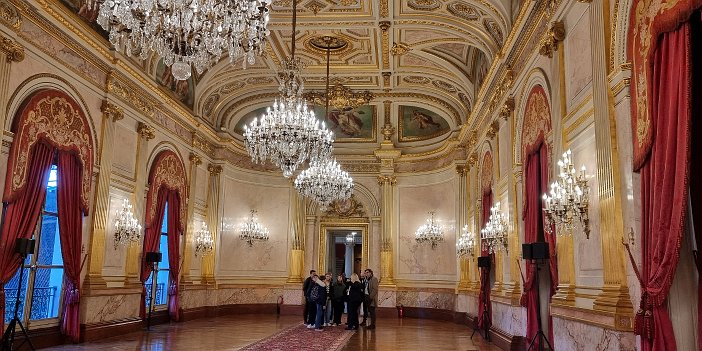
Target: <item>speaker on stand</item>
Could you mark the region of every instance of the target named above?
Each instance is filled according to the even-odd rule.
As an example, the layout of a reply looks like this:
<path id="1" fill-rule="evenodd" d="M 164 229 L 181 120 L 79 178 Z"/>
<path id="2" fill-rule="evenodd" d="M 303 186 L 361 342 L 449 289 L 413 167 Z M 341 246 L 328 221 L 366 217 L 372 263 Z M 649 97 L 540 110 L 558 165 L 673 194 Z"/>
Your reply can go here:
<path id="1" fill-rule="evenodd" d="M 13 351 L 13 345 L 16 334 L 16 328 L 18 325 L 24 337 L 24 341 L 16 348 L 20 349 L 27 342 L 31 350 L 34 351 L 35 349 L 31 341 L 26 329 L 23 325 L 19 317 L 20 298 L 24 277 L 24 262 L 29 254 L 34 254 L 35 240 L 23 238 L 17 238 L 15 244 L 15 253 L 19 254 L 21 258 L 20 263 L 20 272 L 18 286 L 16 295 L 14 312 L 12 320 L 9 323 L 2 337 L 1 350 L 4 351 Z"/>
<path id="2" fill-rule="evenodd" d="M 544 351 L 544 342 L 548 345 L 549 350 L 553 350 L 548 338 L 544 333 L 542 327 L 541 316 L 539 275 L 543 261 L 549 259 L 549 247 L 547 242 L 535 242 L 533 243 L 527 243 L 522 245 L 522 255 L 525 260 L 529 260 L 537 268 L 534 270 L 535 278 L 536 292 L 537 296 L 536 303 L 537 319 L 538 331 L 531 340 L 528 349 L 531 350 L 536 345 L 537 337 L 540 341 L 538 347 L 539 351 Z"/>
<path id="3" fill-rule="evenodd" d="M 154 266 L 151 273 L 152 275 L 152 285 L 149 294 L 150 294 L 149 309 L 147 321 L 147 331 L 150 330 L 151 317 L 154 305 L 154 291 L 156 287 L 156 275 L 158 272 L 158 265 L 162 260 L 162 252 L 145 252 L 145 262 L 153 264 Z"/>
<path id="4" fill-rule="evenodd" d="M 477 258 L 478 268 L 483 270 L 483 274 L 484 272 L 487 277 L 487 281 L 485 283 L 481 283 L 481 293 L 483 297 L 483 301 L 481 301 L 483 308 L 483 313 L 481 314 L 481 318 L 483 322 L 484 338 L 486 341 L 490 341 L 489 331 L 490 325 L 490 317 L 489 315 L 486 296 L 489 289 L 489 281 L 491 265 L 491 256 L 481 256 Z M 471 339 L 479 328 L 478 324 L 476 325 L 471 335 Z"/>

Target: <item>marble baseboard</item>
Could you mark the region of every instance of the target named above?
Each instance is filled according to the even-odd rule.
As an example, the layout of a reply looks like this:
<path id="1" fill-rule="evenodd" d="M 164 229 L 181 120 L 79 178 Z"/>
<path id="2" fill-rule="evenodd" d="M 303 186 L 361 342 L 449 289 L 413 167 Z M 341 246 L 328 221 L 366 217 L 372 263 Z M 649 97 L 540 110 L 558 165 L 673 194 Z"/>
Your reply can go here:
<path id="1" fill-rule="evenodd" d="M 283 288 L 248 288 L 225 288 L 216 290 L 217 294 L 217 305 L 221 306 L 224 305 L 251 304 L 277 304 L 279 296 L 283 296 Z"/>
<path id="2" fill-rule="evenodd" d="M 82 320 L 83 324 L 90 324 L 101 323 L 109 321 L 125 320 L 139 317 L 139 311 L 141 294 L 118 294 L 114 295 L 85 296 L 81 300 L 81 309 L 84 314 Z"/>
<path id="3" fill-rule="evenodd" d="M 553 317 L 553 329 L 554 342 L 559 351 L 574 351 L 579 350 L 608 351 L 620 350 L 625 351 L 636 351 L 636 338 L 632 332 L 623 332 L 604 328 L 557 317 Z"/>
<path id="4" fill-rule="evenodd" d="M 501 330 L 510 335 L 519 336 L 524 336 L 526 333 L 526 309 L 520 306 L 514 306 L 501 303 L 496 301 L 492 301 L 492 313 L 493 327 L 497 329 Z M 476 311 L 475 315 L 477 315 L 477 298 L 475 304 Z"/>
<path id="5" fill-rule="evenodd" d="M 455 299 L 456 295 L 452 293 L 440 292 L 407 291 L 402 291 L 400 290 L 396 292 L 396 305 L 401 305 L 411 307 L 417 307 L 455 311 Z"/>
<path id="6" fill-rule="evenodd" d="M 304 297 L 302 289 L 283 289 L 283 303 L 286 305 L 302 305 L 304 302 Z"/>

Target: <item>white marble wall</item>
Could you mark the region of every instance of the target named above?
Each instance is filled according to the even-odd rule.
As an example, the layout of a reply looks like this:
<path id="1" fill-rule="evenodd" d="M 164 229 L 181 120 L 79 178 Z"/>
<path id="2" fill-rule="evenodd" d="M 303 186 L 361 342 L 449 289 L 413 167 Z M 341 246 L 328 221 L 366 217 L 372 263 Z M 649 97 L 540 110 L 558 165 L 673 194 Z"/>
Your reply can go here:
<path id="1" fill-rule="evenodd" d="M 576 322 L 556 317 L 553 318 L 554 338 L 554 342 L 559 351 L 579 351 L 583 350 L 600 351 L 610 350 L 613 351 L 632 351 L 636 350 L 636 343 L 633 333 L 620 332 L 608 329 Z"/>
<path id="2" fill-rule="evenodd" d="M 503 331 L 514 336 L 524 336 L 526 331 L 526 309 L 520 306 L 513 306 L 494 301 L 492 301 L 492 313 L 493 327 Z"/>
<path id="3" fill-rule="evenodd" d="M 140 294 L 131 294 L 127 295 L 121 294 L 113 295 L 91 296 L 81 298 L 81 310 L 84 311 L 84 317 L 81 322 L 87 324 L 99 323 L 109 321 L 120 320 L 139 317 Z"/>
<path id="4" fill-rule="evenodd" d="M 249 304 L 272 304 L 277 303 L 278 297 L 283 295 L 283 288 L 223 288 L 217 290 L 217 305 Z"/>

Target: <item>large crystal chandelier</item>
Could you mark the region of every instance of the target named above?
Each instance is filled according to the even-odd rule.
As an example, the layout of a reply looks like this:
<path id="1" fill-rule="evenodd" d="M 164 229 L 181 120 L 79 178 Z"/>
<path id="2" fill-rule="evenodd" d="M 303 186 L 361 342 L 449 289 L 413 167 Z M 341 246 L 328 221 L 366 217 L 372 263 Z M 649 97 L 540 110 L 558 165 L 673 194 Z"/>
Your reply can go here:
<path id="1" fill-rule="evenodd" d="M 132 210 L 132 206 L 128 200 L 124 199 L 120 210 L 118 211 L 115 223 L 114 244 L 114 248 L 116 249 L 121 245 L 128 245 L 137 242 L 141 239 L 141 231 L 142 227 L 134 216 Z"/>
<path id="2" fill-rule="evenodd" d="M 269 230 L 258 221 L 255 210 L 251 210 L 251 214 L 248 220 L 240 225 L 240 238 L 245 241 L 246 241 L 250 248 L 253 246 L 254 242 L 259 241 L 269 241 Z"/>
<path id="3" fill-rule="evenodd" d="M 336 200 L 345 200 L 350 198 L 353 190 L 353 180 L 347 172 L 342 170 L 340 166 L 336 160 L 333 158 L 316 162 L 312 162 L 310 167 L 299 174 L 294 181 L 294 185 L 300 194 L 315 201 L 319 205 L 321 210 L 325 211 L 330 204 Z"/>
<path id="4" fill-rule="evenodd" d="M 286 60 L 283 65 L 283 71 L 279 74 L 281 81 L 279 88 L 281 95 L 260 119 L 254 119 L 249 125 L 244 127 L 244 144 L 254 163 L 262 163 L 269 159 L 283 171 L 283 175 L 287 178 L 292 176 L 296 169 L 307 160 L 311 162 L 329 158 L 332 153 L 333 133 L 327 129 L 325 123 L 317 120 L 313 112 L 302 98 L 303 82 L 300 74 L 303 66 L 299 59 L 295 58 L 296 15 L 297 1 L 293 0 L 293 21 L 291 57 Z"/>
<path id="5" fill-rule="evenodd" d="M 153 51 L 164 60 L 164 64 L 171 67 L 173 76 L 179 80 L 187 80 L 191 75 L 193 65 L 199 74 L 214 64 L 225 54 L 230 57 L 230 62 L 239 57 L 246 56 L 243 64 L 254 64 L 255 56 L 263 53 L 268 34 L 269 8 L 270 0 L 87 0 L 87 6 L 92 9 L 99 8 L 97 23 L 109 33 L 109 41 L 117 50 L 122 51 L 128 56 L 136 55 L 143 60 Z"/>
<path id="6" fill-rule="evenodd" d="M 571 150 L 567 150 L 562 156 L 562 159 L 558 161 L 560 171 L 558 179 L 551 184 L 550 193 L 543 195 L 544 211 L 547 215 L 547 223 L 544 224 L 547 232 L 552 233 L 554 223 L 558 228 L 558 234 L 565 235 L 570 235 L 574 226 L 574 221 L 577 219 L 581 224 L 588 240 L 590 235 L 588 208 L 589 206 L 589 187 L 587 179 L 585 166 L 583 165 L 579 174 L 576 175 L 576 171 L 573 165 L 572 155 Z"/>
<path id="7" fill-rule="evenodd" d="M 468 230 L 468 225 L 464 225 L 461 231 L 461 234 L 457 242 L 456 246 L 457 256 L 462 258 L 469 256 L 474 256 L 475 241 L 474 234 Z"/>
<path id="8" fill-rule="evenodd" d="M 507 251 L 508 247 L 507 235 L 508 227 L 506 217 L 500 210 L 500 202 L 497 202 L 490 210 L 490 214 L 489 219 L 485 226 L 481 231 L 481 239 L 483 248 L 488 250 L 489 254 L 504 250 Z"/>
<path id="9" fill-rule="evenodd" d="M 429 212 L 430 218 L 416 230 L 415 235 L 415 239 L 417 243 L 421 244 L 428 241 L 431 245 L 431 249 L 435 249 L 438 244 L 444 240 L 443 235 L 443 229 L 441 225 L 435 220 L 435 211 Z"/>
<path id="10" fill-rule="evenodd" d="M 212 236 L 205 222 L 202 222 L 200 230 L 197 231 L 195 237 L 195 256 L 204 256 L 208 255 L 212 253 L 214 248 L 214 244 Z"/>

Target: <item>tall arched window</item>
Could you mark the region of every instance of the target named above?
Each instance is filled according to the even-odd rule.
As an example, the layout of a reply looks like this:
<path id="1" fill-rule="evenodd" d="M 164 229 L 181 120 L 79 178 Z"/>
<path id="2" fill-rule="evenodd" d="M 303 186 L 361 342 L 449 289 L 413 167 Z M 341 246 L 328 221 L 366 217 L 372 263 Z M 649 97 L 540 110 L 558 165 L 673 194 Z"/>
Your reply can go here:
<path id="1" fill-rule="evenodd" d="M 158 266 L 157 274 L 152 274 L 145 283 L 146 291 L 150 293 L 145 300 L 147 310 L 150 306 L 151 296 L 154 296 L 154 308 L 158 310 L 164 308 L 168 303 L 168 289 L 170 281 L 170 273 L 168 243 L 168 202 L 166 202 L 161 231 L 159 238 L 159 251 L 162 255 L 163 259 Z"/>

